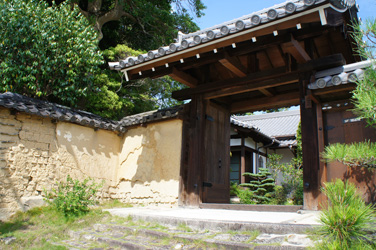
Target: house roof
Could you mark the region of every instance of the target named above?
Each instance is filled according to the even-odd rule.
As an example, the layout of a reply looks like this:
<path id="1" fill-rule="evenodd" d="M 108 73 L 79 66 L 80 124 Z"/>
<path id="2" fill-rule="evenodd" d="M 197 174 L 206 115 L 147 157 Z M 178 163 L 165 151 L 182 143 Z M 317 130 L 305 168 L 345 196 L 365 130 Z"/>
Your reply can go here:
<path id="1" fill-rule="evenodd" d="M 124 69 L 124 71 L 130 70 L 138 65 L 147 64 L 156 61 L 173 54 L 177 54 L 182 51 L 195 47 L 204 46 L 216 40 L 222 39 L 247 30 L 251 32 L 259 29 L 258 26 L 302 12 L 312 9 L 313 7 L 328 3 L 330 7 L 340 12 L 344 12 L 355 4 L 355 0 L 290 0 L 250 14 L 212 27 L 188 34 L 179 33 L 175 43 L 150 51 L 137 57 L 132 56 L 118 62 L 109 63 L 110 69 L 120 70 Z"/>
<path id="2" fill-rule="evenodd" d="M 280 141 L 267 135 L 262 132 L 261 131 L 258 127 L 251 123 L 238 120 L 237 117 L 234 116 L 230 118 L 230 120 L 231 124 L 236 127 L 240 127 L 245 129 L 249 131 L 248 136 L 250 136 L 252 138 L 262 142 L 265 144 L 280 145 L 281 143 Z"/>
<path id="3" fill-rule="evenodd" d="M 270 113 L 257 115 L 235 116 L 234 118 L 250 126 L 254 126 L 259 128 L 260 132 L 272 138 L 278 139 L 280 146 L 296 145 L 295 136 L 296 138 L 296 133 L 300 120 L 300 110 L 292 110 L 290 111 L 286 111 Z"/>
<path id="4" fill-rule="evenodd" d="M 119 132 L 125 132 L 128 127 L 134 126 L 150 122 L 162 120 L 176 117 L 183 108 L 183 106 L 179 106 L 160 110 L 156 110 L 125 117 L 119 121 L 110 120 L 86 111 L 78 110 L 57 104 L 28 97 L 19 94 L 8 92 L 0 94 L 0 106 L 26 113 L 39 116 L 77 124 L 98 129 L 101 129 Z"/>

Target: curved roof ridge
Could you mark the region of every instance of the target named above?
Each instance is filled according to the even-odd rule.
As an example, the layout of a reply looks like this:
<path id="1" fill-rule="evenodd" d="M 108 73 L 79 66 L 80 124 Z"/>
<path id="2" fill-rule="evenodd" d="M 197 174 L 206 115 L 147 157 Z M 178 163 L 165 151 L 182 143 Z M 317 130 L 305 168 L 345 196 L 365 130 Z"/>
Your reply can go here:
<path id="1" fill-rule="evenodd" d="M 294 3 L 302 2 L 302 0 L 289 0 L 291 1 L 286 1 L 282 3 L 273 5 L 273 6 L 265 8 L 261 10 L 253 12 L 231 20 L 200 30 L 191 33 L 185 34 L 183 35 L 183 39 L 191 37 L 195 35 L 203 34 L 210 30 L 219 29 L 223 26 L 226 25 L 235 24 L 237 21 L 242 20 L 248 19 L 252 17 L 254 15 L 258 15 L 265 14 L 271 9 L 279 9 L 285 6 L 286 4 L 291 2 Z"/>

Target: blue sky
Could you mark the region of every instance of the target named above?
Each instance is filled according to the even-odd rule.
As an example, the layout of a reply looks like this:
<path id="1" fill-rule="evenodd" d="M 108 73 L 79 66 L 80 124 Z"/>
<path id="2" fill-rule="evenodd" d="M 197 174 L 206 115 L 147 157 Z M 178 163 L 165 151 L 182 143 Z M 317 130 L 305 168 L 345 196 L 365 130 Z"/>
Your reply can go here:
<path id="1" fill-rule="evenodd" d="M 199 19 L 195 20 L 201 29 L 204 29 L 230 20 L 235 19 L 240 17 L 263 9 L 278 4 L 285 2 L 285 0 L 202 0 L 207 7 L 208 8 L 204 11 L 206 15 Z M 357 4 L 359 5 L 360 9 L 358 16 L 364 20 L 368 18 L 374 18 L 376 15 L 376 0 L 357 0 Z"/>

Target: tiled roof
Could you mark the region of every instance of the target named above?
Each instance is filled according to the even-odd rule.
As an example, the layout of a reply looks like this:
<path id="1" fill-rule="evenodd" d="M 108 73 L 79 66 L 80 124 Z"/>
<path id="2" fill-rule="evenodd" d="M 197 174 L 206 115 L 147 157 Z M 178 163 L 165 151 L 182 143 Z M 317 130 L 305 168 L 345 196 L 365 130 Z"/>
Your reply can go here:
<path id="1" fill-rule="evenodd" d="M 156 110 L 142 113 L 130 116 L 125 117 L 119 121 L 120 124 L 125 127 L 138 125 L 141 124 L 153 121 L 156 121 L 171 118 L 178 116 L 179 112 L 183 110 L 184 106 L 180 105 L 181 106 L 177 106 L 160 110 Z"/>
<path id="2" fill-rule="evenodd" d="M 316 89 L 340 85 L 350 83 L 355 83 L 358 79 L 362 79 L 364 75 L 364 70 L 369 67 L 373 64 L 372 60 L 369 60 L 360 62 L 346 65 L 318 72 L 315 75 L 316 80 L 308 85 L 308 89 Z"/>
<path id="3" fill-rule="evenodd" d="M 127 127 L 133 126 L 154 121 L 176 117 L 183 108 L 183 106 L 174 107 L 161 110 L 151 111 L 135 115 L 125 117 L 120 121 L 114 121 L 85 111 L 77 110 L 57 104 L 35 99 L 18 94 L 9 92 L 0 94 L 0 106 L 26 113 L 39 116 L 77 124 L 89 127 L 120 132 L 125 132 Z"/>
<path id="4" fill-rule="evenodd" d="M 301 12 L 326 2 L 330 3 L 332 8 L 334 8 L 342 12 L 355 4 L 355 0 L 291 0 L 250 14 L 212 27 L 188 34 L 179 33 L 175 43 L 150 51 L 146 54 L 142 54 L 137 57 L 129 57 L 118 62 L 109 63 L 110 68 L 117 70 L 125 69 L 130 67 L 150 61 L 200 45 L 221 38 L 249 29 L 257 28 L 259 25 L 274 21 L 281 18 Z"/>
<path id="5" fill-rule="evenodd" d="M 244 123 L 249 124 L 249 126 L 254 126 L 260 128 L 260 132 L 272 138 L 276 138 L 283 144 L 287 143 L 296 144 L 295 140 L 290 141 L 290 139 L 284 140 L 277 138 L 280 137 L 292 137 L 296 136 L 296 132 L 300 121 L 300 110 L 290 110 L 292 111 L 287 111 L 271 113 L 256 115 L 236 116 L 234 118 Z"/>
<path id="6" fill-rule="evenodd" d="M 236 118 L 239 118 L 235 116 L 234 116 L 230 118 L 231 125 L 232 124 L 236 126 L 251 130 L 267 141 L 273 142 L 278 145 L 279 143 L 280 145 L 280 141 L 276 140 L 276 139 L 269 136 L 262 132 L 258 127 L 251 123 L 242 121 Z"/>
<path id="7" fill-rule="evenodd" d="M 85 126 L 101 129 L 123 132 L 126 130 L 119 126 L 118 122 L 107 119 L 91 113 L 79 110 L 71 109 L 71 108 L 45 101 L 35 99 L 18 94 L 8 92 L 0 94 L 0 106 L 13 109 L 22 112 L 43 117 L 47 117 L 61 121 L 69 122 L 79 124 Z"/>

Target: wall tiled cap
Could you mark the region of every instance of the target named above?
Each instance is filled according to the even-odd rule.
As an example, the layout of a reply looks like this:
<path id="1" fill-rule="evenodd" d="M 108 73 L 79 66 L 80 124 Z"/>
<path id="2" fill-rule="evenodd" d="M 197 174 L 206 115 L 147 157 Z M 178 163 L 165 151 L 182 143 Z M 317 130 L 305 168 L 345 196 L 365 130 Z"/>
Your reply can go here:
<path id="1" fill-rule="evenodd" d="M 151 111 L 125 117 L 119 121 L 110 120 L 86 111 L 78 110 L 45 101 L 35 99 L 18 94 L 9 92 L 0 94 L 0 106 L 34 115 L 50 118 L 56 120 L 73 123 L 89 127 L 119 132 L 123 133 L 126 132 L 126 127 L 138 125 L 145 123 L 176 117 L 183 109 L 183 105 L 159 110 Z"/>
<path id="2" fill-rule="evenodd" d="M 179 105 L 181 106 L 177 106 L 159 110 L 150 111 L 130 116 L 124 117 L 120 122 L 122 126 L 127 127 L 141 124 L 149 122 L 155 121 L 172 118 L 178 116 L 179 112 L 183 110 L 184 105 Z"/>
<path id="3" fill-rule="evenodd" d="M 35 99 L 18 94 L 9 92 L 0 94 L 0 106 L 1 106 L 30 114 L 49 118 L 62 121 L 75 123 L 80 125 L 87 126 L 95 128 L 100 128 L 98 125 L 102 123 L 105 124 L 107 129 L 115 131 L 114 129 L 118 123 L 117 121 L 113 121 L 88 112 L 72 109 L 71 108 L 56 104 L 45 101 Z"/>

